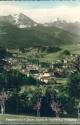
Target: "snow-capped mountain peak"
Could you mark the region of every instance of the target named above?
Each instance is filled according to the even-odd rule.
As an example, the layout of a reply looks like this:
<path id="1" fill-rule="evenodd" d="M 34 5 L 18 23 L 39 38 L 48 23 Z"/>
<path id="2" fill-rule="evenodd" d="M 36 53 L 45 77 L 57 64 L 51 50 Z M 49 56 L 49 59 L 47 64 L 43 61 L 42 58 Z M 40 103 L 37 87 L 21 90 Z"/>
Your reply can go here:
<path id="1" fill-rule="evenodd" d="M 18 24 L 19 14 L 15 14 L 14 16 L 13 14 L 13 17 L 15 21 L 16 24 Z"/>
<path id="2" fill-rule="evenodd" d="M 8 22 L 17 26 L 20 28 L 25 28 L 29 27 L 36 26 L 39 24 L 37 23 L 27 16 L 21 13 L 17 14 L 5 16 L 1 16 L 0 18 L 0 21 L 3 21 Z"/>
<path id="3" fill-rule="evenodd" d="M 17 14 L 16 13 L 13 17 L 15 21 L 15 24 L 19 25 L 18 26 L 18 27 L 23 28 L 35 26 L 37 25 L 37 23 L 27 16 L 21 13 Z"/>

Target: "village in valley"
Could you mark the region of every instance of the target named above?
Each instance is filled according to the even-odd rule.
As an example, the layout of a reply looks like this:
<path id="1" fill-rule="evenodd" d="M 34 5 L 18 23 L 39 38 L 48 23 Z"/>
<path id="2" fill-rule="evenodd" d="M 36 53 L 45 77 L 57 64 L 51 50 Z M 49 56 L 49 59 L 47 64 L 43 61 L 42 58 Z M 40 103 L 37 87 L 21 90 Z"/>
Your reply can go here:
<path id="1" fill-rule="evenodd" d="M 58 82 L 58 79 L 64 79 L 62 80 L 66 79 L 69 74 L 76 71 L 76 70 L 80 70 L 79 67 L 80 69 L 80 55 L 78 54 L 69 54 L 71 53 L 67 50 L 65 50 L 62 56 L 64 56 L 60 59 L 58 59 L 54 61 L 39 61 L 43 59 L 39 58 L 40 57 L 34 57 L 33 59 L 33 55 L 31 55 L 27 56 L 28 51 L 27 53 L 23 52 L 18 49 L 16 49 L 16 52 L 13 48 L 13 51 L 11 51 L 12 52 L 10 58 L 9 56 L 3 59 L 2 59 L 4 63 L 4 70 L 9 71 L 13 69 L 13 70 L 17 70 L 28 77 L 30 76 L 37 80 L 39 80 L 44 83 L 46 84 L 50 83 L 54 83 L 55 82 L 56 84 L 56 79 Z M 37 54 L 38 50 L 37 50 L 35 55 L 37 56 Z M 7 50 L 7 51 L 11 52 L 9 51 L 11 50 Z M 30 50 L 29 53 L 31 50 L 30 48 Z M 13 52 L 15 51 L 15 53 Z M 25 58 L 24 56 L 25 54 Z"/>

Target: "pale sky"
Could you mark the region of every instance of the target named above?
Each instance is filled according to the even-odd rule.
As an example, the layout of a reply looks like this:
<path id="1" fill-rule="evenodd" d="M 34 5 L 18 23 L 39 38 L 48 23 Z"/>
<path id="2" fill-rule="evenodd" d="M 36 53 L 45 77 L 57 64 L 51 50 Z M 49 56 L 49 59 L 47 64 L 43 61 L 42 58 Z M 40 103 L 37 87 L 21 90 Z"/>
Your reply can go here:
<path id="1" fill-rule="evenodd" d="M 62 2 L 60 1 L 40 1 L 42 2 L 38 1 L 40 2 L 36 1 L 35 2 L 33 1 L 16 1 L 18 2 L 12 1 L 0 1 L 0 16 L 19 13 L 22 13 L 28 16 L 37 22 L 41 23 L 48 22 L 52 22 L 58 18 L 60 18 L 60 19 L 74 22 L 75 21 L 80 21 L 80 0 L 69 0 L 67 1 Z"/>

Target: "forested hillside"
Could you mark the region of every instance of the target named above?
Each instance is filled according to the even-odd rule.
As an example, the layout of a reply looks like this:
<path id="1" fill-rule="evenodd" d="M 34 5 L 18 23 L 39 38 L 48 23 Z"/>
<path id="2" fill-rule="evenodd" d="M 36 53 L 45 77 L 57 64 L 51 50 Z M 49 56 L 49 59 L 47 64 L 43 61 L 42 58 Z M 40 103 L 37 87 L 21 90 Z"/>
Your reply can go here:
<path id="1" fill-rule="evenodd" d="M 52 45 L 57 46 L 69 44 L 76 43 L 76 42 L 78 43 L 79 41 L 80 36 L 79 38 L 79 36 L 73 34 L 58 28 L 54 27 L 50 28 L 52 27 L 46 27 L 38 25 L 39 26 L 27 28 L 23 28 L 21 29 L 17 27 L 14 25 L 7 23 L 0 23 L 0 46 L 3 46 L 9 48 L 21 48 L 39 45 L 41 46 L 45 46 Z"/>

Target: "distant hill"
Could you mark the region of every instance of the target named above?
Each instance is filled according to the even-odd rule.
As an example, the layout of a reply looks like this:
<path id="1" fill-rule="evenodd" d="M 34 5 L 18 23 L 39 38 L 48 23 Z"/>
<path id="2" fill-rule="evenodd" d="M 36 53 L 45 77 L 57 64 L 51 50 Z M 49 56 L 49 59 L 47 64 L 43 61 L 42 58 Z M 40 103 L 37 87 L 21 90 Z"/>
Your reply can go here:
<path id="1" fill-rule="evenodd" d="M 15 21 L 11 20 L 11 16 L 10 18 L 4 17 L 2 18 L 1 16 L 0 21 L 0 46 L 6 47 L 9 48 L 21 48 L 40 45 L 41 46 L 60 46 L 68 44 L 71 44 L 76 42 L 78 43 L 80 39 L 80 37 L 77 35 L 64 30 L 60 28 L 54 27 L 56 26 L 50 27 L 46 27 L 42 25 L 38 24 L 30 19 L 31 18 L 25 17 L 26 18 L 28 18 L 26 19 L 24 19 L 22 22 L 24 21 L 25 23 L 25 25 L 29 24 L 32 26 L 28 27 L 28 26 L 24 28 L 21 28 L 16 25 L 20 23 L 21 25 L 21 20 L 16 24 L 17 23 L 12 23 Z M 3 18 L 8 18 L 7 19 L 7 20 L 5 19 L 5 22 Z M 23 14 L 22 16 L 24 16 Z M 21 18 L 21 16 L 19 17 Z M 24 20 L 26 20 L 25 22 Z M 27 20 L 28 19 L 28 20 L 27 22 Z M 35 25 L 36 24 L 38 25 Z"/>
<path id="2" fill-rule="evenodd" d="M 60 28 L 64 30 L 75 34 L 80 35 L 80 22 L 68 22 L 64 20 L 57 19 L 56 21 L 49 23 L 45 23 L 44 26 L 52 27 L 56 26 L 54 27 Z"/>

